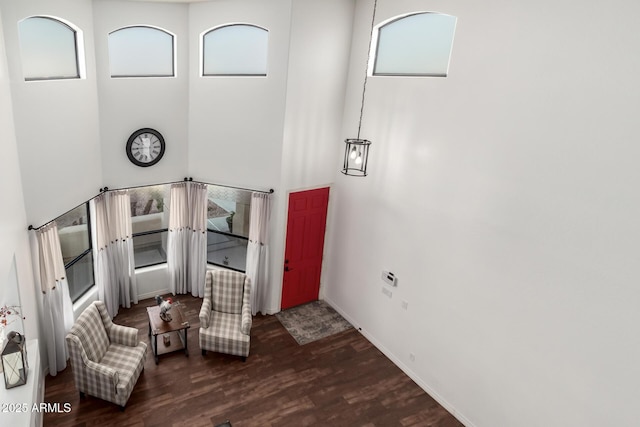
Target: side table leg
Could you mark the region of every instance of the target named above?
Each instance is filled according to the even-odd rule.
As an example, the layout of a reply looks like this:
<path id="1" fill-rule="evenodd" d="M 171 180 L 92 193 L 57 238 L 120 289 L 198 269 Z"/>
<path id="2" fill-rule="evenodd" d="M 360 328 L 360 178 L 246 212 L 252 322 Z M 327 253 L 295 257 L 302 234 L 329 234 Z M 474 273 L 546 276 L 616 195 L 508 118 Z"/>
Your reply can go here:
<path id="1" fill-rule="evenodd" d="M 184 329 L 184 339 L 185 353 L 188 358 L 189 355 L 187 343 L 187 329 Z"/>
<path id="2" fill-rule="evenodd" d="M 151 323 L 149 319 L 149 328 L 148 335 L 152 345 L 152 350 L 154 354 L 154 358 L 156 366 L 159 363 L 157 347 L 157 335 L 154 334 L 152 337 Z"/>

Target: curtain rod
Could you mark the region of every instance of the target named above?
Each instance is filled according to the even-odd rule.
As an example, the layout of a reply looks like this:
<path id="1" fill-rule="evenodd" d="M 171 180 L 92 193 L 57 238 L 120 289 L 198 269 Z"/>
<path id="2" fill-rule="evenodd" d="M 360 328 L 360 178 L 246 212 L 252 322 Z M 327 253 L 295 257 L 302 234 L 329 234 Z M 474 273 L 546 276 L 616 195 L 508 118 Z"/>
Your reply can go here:
<path id="1" fill-rule="evenodd" d="M 166 182 L 155 184 L 126 187 L 114 189 L 110 189 L 106 186 L 99 189 L 99 194 L 90 198 L 90 199 L 83 203 L 72 208 L 60 215 L 38 227 L 31 225 L 28 226 L 28 230 L 37 230 L 54 221 L 86 203 L 103 193 L 107 191 L 112 191 L 134 189 L 152 186 L 176 184 L 182 182 L 194 182 L 208 185 L 212 185 L 246 191 L 259 192 L 261 193 L 272 194 L 276 191 L 272 188 L 267 191 L 265 190 L 259 190 L 240 187 L 198 181 L 194 181 L 192 177 L 186 177 L 181 181 Z"/>
<path id="2" fill-rule="evenodd" d="M 167 182 L 155 184 L 144 185 L 125 187 L 113 189 L 106 187 L 100 189 L 100 192 L 111 191 L 123 190 L 134 189 L 152 186 L 176 184 L 182 182 L 194 182 L 208 185 L 212 185 L 217 186 L 246 191 L 259 192 L 268 194 L 272 194 L 276 191 L 274 189 L 264 190 L 260 190 L 240 187 L 228 185 L 212 183 L 194 180 L 192 177 L 184 177 L 183 181 L 179 181 Z"/>

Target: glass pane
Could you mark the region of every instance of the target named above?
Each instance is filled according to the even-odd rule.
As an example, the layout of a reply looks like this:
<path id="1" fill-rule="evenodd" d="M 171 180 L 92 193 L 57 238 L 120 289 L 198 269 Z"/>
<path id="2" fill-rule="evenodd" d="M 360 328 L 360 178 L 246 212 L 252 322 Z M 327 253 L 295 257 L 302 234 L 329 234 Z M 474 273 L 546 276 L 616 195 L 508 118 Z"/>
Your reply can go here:
<path id="1" fill-rule="evenodd" d="M 132 228 L 133 234 L 149 231 L 160 230 L 168 227 L 168 216 L 169 212 L 168 207 L 165 212 L 166 202 L 168 198 L 168 185 L 158 185 L 156 186 L 150 186 L 131 189 L 129 192 L 131 201 Z"/>
<path id="2" fill-rule="evenodd" d="M 157 233 L 134 237 L 133 239 L 135 266 L 137 268 L 163 263 L 167 262 L 167 256 L 166 252 L 167 244 L 167 238 L 168 232 L 161 232 Z"/>
<path id="3" fill-rule="evenodd" d="M 89 229 L 88 222 L 87 205 L 83 204 L 56 219 L 64 264 L 66 265 L 84 253 L 90 246 Z"/>
<path id="4" fill-rule="evenodd" d="M 207 226 L 209 230 L 218 231 L 234 234 L 240 236 L 248 237 L 249 232 L 250 210 L 251 193 L 250 191 L 212 185 L 208 185 L 208 221 Z"/>
<path id="5" fill-rule="evenodd" d="M 437 13 L 421 13 L 398 19 L 380 27 L 377 48 L 375 65 L 373 74 L 392 75 L 422 75 L 443 76 L 447 75 L 456 21 L 456 17 Z"/>
<path id="6" fill-rule="evenodd" d="M 112 77 L 138 76 L 174 76 L 174 70 L 173 35 L 156 28 L 138 26 L 120 29 L 110 33 L 108 38 L 109 48 L 110 70 Z"/>
<path id="7" fill-rule="evenodd" d="M 70 267 L 66 268 L 67 277 L 71 300 L 74 302 L 89 289 L 94 286 L 93 263 L 92 253 L 88 252 Z"/>
<path id="8" fill-rule="evenodd" d="M 207 248 L 207 262 L 214 264 L 229 267 L 244 272 L 246 268 L 246 257 L 248 240 L 217 233 L 208 231 Z"/>
<path id="9" fill-rule="evenodd" d="M 250 25 L 230 25 L 215 29 L 205 34 L 203 38 L 203 75 L 267 75 L 268 30 Z"/>
<path id="10" fill-rule="evenodd" d="M 76 35 L 74 30 L 65 24 L 54 19 L 41 17 L 32 17 L 19 22 L 18 25 L 23 71 L 25 80 L 71 78 L 79 78 L 76 46 Z"/>

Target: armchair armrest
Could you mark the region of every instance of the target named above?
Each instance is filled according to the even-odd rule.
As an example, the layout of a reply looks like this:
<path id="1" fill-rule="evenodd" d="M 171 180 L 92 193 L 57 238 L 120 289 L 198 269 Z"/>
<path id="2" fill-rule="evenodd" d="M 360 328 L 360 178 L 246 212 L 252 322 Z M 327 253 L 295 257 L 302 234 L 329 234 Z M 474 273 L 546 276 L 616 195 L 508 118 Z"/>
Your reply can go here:
<path id="1" fill-rule="evenodd" d="M 203 302 L 199 315 L 200 323 L 200 327 L 206 329 L 209 327 L 212 305 L 211 299 L 205 296 Z"/>
<path id="2" fill-rule="evenodd" d="M 242 307 L 241 332 L 245 335 L 250 335 L 250 331 L 252 323 L 251 295 L 252 288 L 252 284 L 250 278 L 246 277 L 245 279 L 243 297 Z"/>
<path id="3" fill-rule="evenodd" d="M 249 335 L 252 324 L 252 318 L 250 304 L 243 304 L 242 308 L 241 331 L 244 335 Z"/>
<path id="4" fill-rule="evenodd" d="M 109 338 L 111 342 L 132 347 L 136 347 L 138 343 L 138 330 L 135 328 L 125 326 L 116 324 L 112 324 L 112 325 L 108 332 Z"/>
<path id="5" fill-rule="evenodd" d="M 118 372 L 114 369 L 108 366 L 100 364 L 89 359 L 78 337 L 69 333 L 66 338 L 67 340 L 70 358 L 72 362 L 74 377 L 79 391 L 88 393 L 97 397 L 116 393 L 119 376 Z"/>

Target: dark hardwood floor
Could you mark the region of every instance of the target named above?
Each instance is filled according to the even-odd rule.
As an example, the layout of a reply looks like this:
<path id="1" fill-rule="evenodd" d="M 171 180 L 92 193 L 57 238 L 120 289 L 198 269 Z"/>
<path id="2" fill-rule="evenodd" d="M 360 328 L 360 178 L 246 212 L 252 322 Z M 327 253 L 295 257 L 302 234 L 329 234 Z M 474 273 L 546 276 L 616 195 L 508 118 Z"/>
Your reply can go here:
<path id="1" fill-rule="evenodd" d="M 274 316 L 255 316 L 251 333 L 251 350 L 246 362 L 237 357 L 210 352 L 203 358 L 198 343 L 199 311 L 202 300 L 181 294 L 177 299 L 183 304 L 183 311 L 191 325 L 188 334 L 189 358 L 182 352 L 161 355 L 157 366 L 149 346 L 144 370 L 123 412 L 115 405 L 90 396 L 80 399 L 69 366 L 55 377 L 47 376 L 45 386 L 45 402 L 71 403 L 71 413 L 45 413 L 43 425 L 86 426 L 149 426 L 164 425 L 211 426 L 229 419 L 234 427 L 251 426 L 305 426 L 320 425 L 345 426 L 462 426 L 459 422 L 428 395 L 358 332 L 352 329 L 300 347 Z M 138 328 L 140 340 L 149 343 L 146 307 L 155 304 L 152 299 L 142 301 L 131 309 L 121 309 L 114 322 Z"/>

